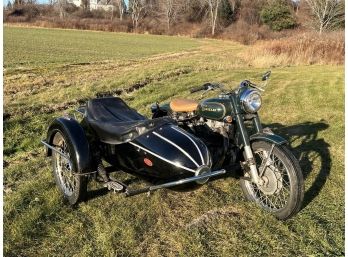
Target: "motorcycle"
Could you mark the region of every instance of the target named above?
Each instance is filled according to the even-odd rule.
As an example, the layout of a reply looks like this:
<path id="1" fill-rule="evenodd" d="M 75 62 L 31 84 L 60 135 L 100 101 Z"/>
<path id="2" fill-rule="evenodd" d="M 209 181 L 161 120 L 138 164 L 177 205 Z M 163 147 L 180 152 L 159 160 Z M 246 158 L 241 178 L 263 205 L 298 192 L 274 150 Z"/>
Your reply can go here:
<path id="1" fill-rule="evenodd" d="M 278 218 L 284 220 L 289 218 L 300 210 L 304 194 L 304 188 L 303 175 L 298 161 L 291 152 L 286 140 L 272 132 L 271 128 L 263 128 L 258 113 L 262 103 L 261 92 L 263 92 L 271 75 L 270 70 L 262 76 L 263 85 L 259 86 L 248 80 L 242 81 L 238 87 L 231 91 L 225 91 L 223 85 L 216 83 L 207 83 L 190 91 L 192 93 L 203 91 L 202 96 L 209 91 L 219 90 L 220 94 L 216 97 L 205 99 L 199 102 L 186 99 L 175 99 L 161 106 L 157 103 L 151 107 L 153 118 L 164 117 L 169 117 L 176 121 L 181 128 L 204 142 L 212 156 L 212 169 L 225 169 L 229 171 L 236 168 L 236 164 L 240 164 L 243 173 L 240 179 L 240 184 L 246 199 L 255 202 L 262 208 L 272 213 Z"/>
<path id="2" fill-rule="evenodd" d="M 261 106 L 260 88 L 249 81 L 243 81 L 237 89 L 230 92 L 223 91 L 218 98 L 206 99 L 199 103 L 192 100 L 177 99 L 163 105 L 155 104 L 152 108 L 153 118 L 148 119 L 127 105 L 122 99 L 115 97 L 105 97 L 92 99 L 76 110 L 80 117 L 68 115 L 54 119 L 49 126 L 46 139 L 41 141 L 47 149 L 46 155 L 51 157 L 53 174 L 57 185 L 64 198 L 72 205 L 84 200 L 87 194 L 87 184 L 90 178 L 100 182 L 111 191 L 124 193 L 127 197 L 145 193 L 150 193 L 159 189 L 194 183 L 201 185 L 207 183 L 211 177 L 221 178 L 225 174 L 241 167 L 244 173 L 240 180 L 243 191 L 247 198 L 255 202 L 264 209 L 272 213 L 279 219 L 285 220 L 297 213 L 301 206 L 304 191 L 302 174 L 299 164 L 286 145 L 286 140 L 272 133 L 271 129 L 263 129 L 257 113 Z M 143 188 L 135 189 L 109 175 L 122 171 L 149 180 L 162 181 Z M 208 83 L 198 88 L 194 88 L 191 92 L 222 89 L 221 85 Z M 249 136 L 245 122 L 253 121 L 256 132 Z M 270 72 L 263 75 L 264 81 L 269 78 Z"/>

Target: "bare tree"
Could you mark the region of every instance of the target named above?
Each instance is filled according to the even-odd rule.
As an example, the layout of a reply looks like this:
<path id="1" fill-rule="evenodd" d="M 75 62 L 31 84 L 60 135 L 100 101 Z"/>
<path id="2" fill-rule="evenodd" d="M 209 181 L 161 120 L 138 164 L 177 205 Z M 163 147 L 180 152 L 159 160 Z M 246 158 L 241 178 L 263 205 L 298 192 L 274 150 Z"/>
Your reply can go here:
<path id="1" fill-rule="evenodd" d="M 128 3 L 130 4 L 132 23 L 133 21 L 133 27 L 134 31 L 137 31 L 139 22 L 145 15 L 146 11 L 146 1 L 144 0 L 132 0 Z"/>
<path id="2" fill-rule="evenodd" d="M 241 2 L 241 0 L 230 0 L 227 2 L 229 2 L 232 12 L 235 13 L 240 6 Z"/>
<path id="3" fill-rule="evenodd" d="M 289 6 L 290 4 L 297 15 L 300 7 L 300 5 L 301 1 L 299 0 L 289 0 L 287 1 L 289 4 Z"/>
<path id="4" fill-rule="evenodd" d="M 65 0 L 58 0 L 57 2 L 58 6 L 60 19 L 63 19 L 66 15 L 65 10 L 66 4 L 67 6 L 67 1 Z"/>
<path id="5" fill-rule="evenodd" d="M 23 0 L 14 0 L 14 4 L 12 5 L 17 6 L 25 4 L 25 1 Z"/>
<path id="6" fill-rule="evenodd" d="M 321 34 L 323 30 L 328 29 L 333 26 L 337 24 L 336 23 L 341 21 L 341 19 L 344 19 L 344 1 L 342 0 L 305 0 L 311 11 L 314 17 L 315 26 L 319 31 L 320 35 Z"/>
<path id="7" fill-rule="evenodd" d="M 84 11 L 88 11 L 90 8 L 90 1 L 88 0 L 81 0 L 81 6 Z M 98 1 L 97 2 L 98 4 Z"/>
<path id="8" fill-rule="evenodd" d="M 53 6 L 58 2 L 55 0 L 49 0 L 48 3 L 48 5 Z"/>
<path id="9" fill-rule="evenodd" d="M 171 26 L 175 21 L 177 18 L 178 13 L 179 9 L 182 4 L 182 2 L 177 0 L 161 0 L 159 3 L 161 11 L 166 21 L 167 26 L 167 30 L 169 31 Z"/>
<path id="10" fill-rule="evenodd" d="M 13 6 L 10 0 L 8 0 L 7 5 L 6 3 L 6 8 L 4 9 L 8 10 L 11 10 Z"/>
<path id="11" fill-rule="evenodd" d="M 218 11 L 221 0 L 203 0 L 208 4 L 210 20 L 211 28 L 212 29 L 211 32 L 214 37 L 215 33 L 216 25 L 218 15 Z"/>
<path id="12" fill-rule="evenodd" d="M 125 2 L 124 0 L 114 0 L 113 3 L 113 5 L 117 6 L 117 8 L 119 12 L 119 16 L 120 20 L 123 20 L 123 16 L 125 12 L 126 7 Z"/>

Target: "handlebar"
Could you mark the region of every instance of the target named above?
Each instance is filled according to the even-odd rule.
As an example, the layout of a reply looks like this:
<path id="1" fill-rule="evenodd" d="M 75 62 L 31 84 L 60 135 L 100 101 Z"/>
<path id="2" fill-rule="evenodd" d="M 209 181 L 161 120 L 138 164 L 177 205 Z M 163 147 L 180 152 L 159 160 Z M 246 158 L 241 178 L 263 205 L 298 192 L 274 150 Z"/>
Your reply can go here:
<path id="1" fill-rule="evenodd" d="M 206 83 L 201 86 L 193 88 L 190 91 L 190 93 L 193 93 L 204 90 L 213 90 L 219 88 L 221 88 L 221 85 L 216 83 L 208 83 L 210 82 Z"/>
<path id="2" fill-rule="evenodd" d="M 263 74 L 262 79 L 263 82 L 264 80 L 264 84 L 259 86 L 255 84 L 248 80 L 245 80 L 240 83 L 239 87 L 234 90 L 234 91 L 237 90 L 237 91 L 244 87 L 252 87 L 258 90 L 263 92 L 264 91 L 271 74 L 271 71 L 267 71 L 267 72 Z M 224 86 L 222 84 L 218 83 L 209 83 L 209 82 L 204 84 L 201 86 L 195 87 L 191 89 L 190 88 L 190 93 L 194 93 L 196 92 L 203 91 L 203 90 L 207 92 L 211 90 L 219 89 L 224 93 L 229 93 L 224 90 Z M 202 94 L 203 95 L 205 92 Z"/>

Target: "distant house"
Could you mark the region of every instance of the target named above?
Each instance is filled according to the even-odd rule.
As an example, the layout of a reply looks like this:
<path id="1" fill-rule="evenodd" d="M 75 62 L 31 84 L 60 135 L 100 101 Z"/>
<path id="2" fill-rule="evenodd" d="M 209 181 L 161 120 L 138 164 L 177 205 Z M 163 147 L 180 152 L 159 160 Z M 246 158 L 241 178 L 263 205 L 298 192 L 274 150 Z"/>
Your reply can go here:
<path id="1" fill-rule="evenodd" d="M 108 11 L 112 11 L 114 8 L 115 7 L 111 4 L 111 0 L 90 0 L 89 6 L 90 10 L 94 10 L 101 9 Z M 73 4 L 79 7 L 82 5 L 82 0 L 68 0 L 68 2 Z"/>

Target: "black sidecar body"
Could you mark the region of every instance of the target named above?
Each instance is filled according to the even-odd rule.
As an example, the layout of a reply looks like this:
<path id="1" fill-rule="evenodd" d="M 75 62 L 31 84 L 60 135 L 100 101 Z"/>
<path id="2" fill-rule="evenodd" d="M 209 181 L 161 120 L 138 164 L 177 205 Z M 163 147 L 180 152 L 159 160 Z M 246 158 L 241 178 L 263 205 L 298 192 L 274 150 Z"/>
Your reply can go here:
<path id="1" fill-rule="evenodd" d="M 138 175 L 158 178 L 167 181 L 196 177 L 197 181 L 206 182 L 208 177 L 216 175 L 210 171 L 212 164 L 210 153 L 205 144 L 198 138 L 178 127 L 175 121 L 170 118 L 165 117 L 149 120 L 128 106 L 122 99 L 113 97 L 91 99 L 86 106 L 78 110 L 83 116 L 81 123 L 71 117 L 61 117 L 54 120 L 49 127 L 46 141 L 42 141 L 48 148 L 48 156 L 52 155 L 52 151 L 65 155 L 66 159 L 71 163 L 72 170 L 78 174 L 88 174 L 98 171 L 98 165 L 104 160 L 115 169 Z M 54 142 L 54 137 L 58 131 L 71 145 L 69 157 L 64 154 Z M 203 181 L 197 178 L 204 174 L 206 174 Z"/>
<path id="2" fill-rule="evenodd" d="M 196 173 L 201 166 L 211 167 L 210 158 L 210 154 L 207 148 L 201 140 L 195 137 L 178 127 L 172 119 L 166 117 L 157 119 L 148 120 L 130 107 L 121 98 L 99 98 L 91 100 L 87 104 L 85 121 L 86 129 L 92 137 L 100 142 L 100 146 L 103 150 L 103 156 L 106 161 L 113 165 L 118 166 L 124 170 L 129 172 L 158 177 L 159 178 L 172 178 L 184 175 L 191 175 Z"/>

